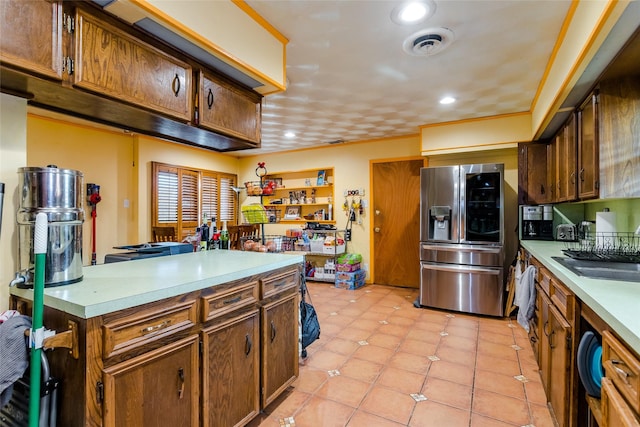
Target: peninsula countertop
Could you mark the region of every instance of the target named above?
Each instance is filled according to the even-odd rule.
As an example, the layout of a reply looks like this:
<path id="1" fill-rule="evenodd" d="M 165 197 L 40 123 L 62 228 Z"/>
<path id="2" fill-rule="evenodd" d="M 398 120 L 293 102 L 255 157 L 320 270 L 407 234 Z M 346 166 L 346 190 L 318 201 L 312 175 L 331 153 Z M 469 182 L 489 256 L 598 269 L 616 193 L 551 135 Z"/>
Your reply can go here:
<path id="1" fill-rule="evenodd" d="M 634 282 L 598 279 L 592 279 L 577 275 L 553 259 L 553 256 L 566 257 L 561 250 L 566 247 L 560 242 L 523 240 L 519 243 L 571 290 L 582 302 L 588 306 L 618 334 L 636 353 L 640 354 L 640 283 Z"/>
<path id="2" fill-rule="evenodd" d="M 295 254 L 249 252 L 232 250 L 214 250 L 90 266 L 83 268 L 83 280 L 77 283 L 62 286 L 44 287 L 44 301 L 45 305 L 85 319 L 148 303 L 244 278 L 252 275 L 264 273 L 280 268 L 304 263 L 304 256 Z M 9 294 L 33 300 L 33 290 L 11 287 Z"/>

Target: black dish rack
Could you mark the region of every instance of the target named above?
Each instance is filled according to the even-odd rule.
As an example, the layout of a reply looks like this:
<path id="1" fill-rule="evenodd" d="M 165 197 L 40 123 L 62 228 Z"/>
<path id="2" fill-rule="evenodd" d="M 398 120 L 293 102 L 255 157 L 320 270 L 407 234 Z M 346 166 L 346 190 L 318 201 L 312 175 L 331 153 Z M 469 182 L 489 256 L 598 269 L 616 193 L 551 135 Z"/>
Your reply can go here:
<path id="1" fill-rule="evenodd" d="M 571 258 L 583 260 L 610 262 L 640 263 L 640 237 L 632 232 L 613 232 L 611 233 L 591 233 L 574 242 L 565 242 L 567 248 L 563 250 L 564 254 Z"/>

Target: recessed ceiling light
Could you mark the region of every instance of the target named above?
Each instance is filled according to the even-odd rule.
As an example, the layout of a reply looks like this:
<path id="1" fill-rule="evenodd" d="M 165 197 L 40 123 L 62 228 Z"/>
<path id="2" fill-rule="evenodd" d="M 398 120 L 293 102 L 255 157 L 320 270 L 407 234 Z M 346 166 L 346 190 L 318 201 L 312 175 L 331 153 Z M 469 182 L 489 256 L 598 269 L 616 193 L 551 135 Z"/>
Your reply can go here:
<path id="1" fill-rule="evenodd" d="M 439 100 L 440 104 L 445 104 L 443 105 L 450 104 L 451 104 L 455 102 L 456 100 L 455 98 L 448 96 L 446 96 Z"/>
<path id="2" fill-rule="evenodd" d="M 288 131 L 284 133 L 284 135 L 285 137 L 290 139 L 295 137 L 296 136 L 295 132 L 291 131 Z"/>
<path id="3" fill-rule="evenodd" d="M 432 0 L 414 0 L 412 1 L 407 1 L 400 4 L 393 9 L 391 15 L 391 19 L 396 23 L 402 25 L 409 25 L 423 22 L 434 14 L 436 6 Z"/>

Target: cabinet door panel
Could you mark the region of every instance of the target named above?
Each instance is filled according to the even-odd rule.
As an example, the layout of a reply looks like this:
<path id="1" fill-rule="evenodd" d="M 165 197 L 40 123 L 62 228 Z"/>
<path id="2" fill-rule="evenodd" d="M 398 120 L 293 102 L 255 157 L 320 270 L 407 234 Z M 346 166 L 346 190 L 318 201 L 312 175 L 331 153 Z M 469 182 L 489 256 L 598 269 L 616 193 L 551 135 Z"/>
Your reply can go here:
<path id="1" fill-rule="evenodd" d="M 519 178 L 519 204 L 537 204 L 546 203 L 551 200 L 551 192 L 549 191 L 548 156 L 549 152 L 547 144 L 541 143 L 519 143 L 519 150 L 518 170 Z"/>
<path id="2" fill-rule="evenodd" d="M 62 59 L 61 43 L 62 25 L 61 8 L 59 3 L 45 0 L 26 1 L 22 0 L 2 0 L 0 4 L 0 25 L 2 32 L 0 39 L 0 60 L 35 73 L 60 80 Z"/>
<path id="3" fill-rule="evenodd" d="M 565 126 L 564 130 L 566 159 L 563 163 L 565 164 L 565 177 L 567 189 L 566 192 L 566 201 L 573 201 L 577 200 L 577 181 L 578 177 L 577 168 L 577 133 L 575 116 L 573 113 Z"/>
<path id="4" fill-rule="evenodd" d="M 542 383 L 548 400 L 550 395 L 551 365 L 550 355 L 551 357 L 550 341 L 549 339 L 551 331 L 550 318 L 550 310 L 551 302 L 549 299 L 539 286 L 537 286 L 537 302 L 540 308 L 540 325 L 541 329 L 539 350 L 540 352 L 539 358 Z"/>
<path id="5" fill-rule="evenodd" d="M 199 118 L 201 126 L 259 144 L 261 136 L 261 100 L 259 95 L 247 91 L 243 91 L 222 80 L 201 72 L 198 104 L 199 108 Z"/>
<path id="6" fill-rule="evenodd" d="M 259 413 L 259 356 L 260 346 L 258 309 L 245 315 L 207 329 L 203 331 L 203 346 L 205 353 L 203 357 L 203 425 L 212 427 L 244 425 Z"/>
<path id="7" fill-rule="evenodd" d="M 104 370 L 104 423 L 105 427 L 134 426 L 191 426 L 195 427 L 199 425 L 198 409 L 199 403 L 199 391 L 198 336 L 192 336 L 113 366 Z"/>
<path id="8" fill-rule="evenodd" d="M 552 304 L 549 308 L 549 314 L 550 332 L 549 337 L 550 359 L 550 383 L 548 399 L 554 411 L 557 421 L 560 426 L 567 426 L 569 413 L 569 380 L 571 377 L 570 354 L 569 343 L 570 345 L 571 327 L 560 313 Z"/>
<path id="9" fill-rule="evenodd" d="M 580 199 L 598 198 L 599 193 L 599 158 L 598 127 L 598 95 L 593 93 L 581 107 L 578 113 L 578 191 Z"/>
<path id="10" fill-rule="evenodd" d="M 76 32 L 76 55 L 75 86 L 124 101 L 186 121 L 191 120 L 192 111 L 191 106 L 191 67 L 136 39 L 114 27 L 110 26 L 83 12 L 78 12 Z"/>
<path id="11" fill-rule="evenodd" d="M 281 391 L 294 381 L 298 374 L 298 302 L 297 293 L 263 306 L 262 335 L 263 339 L 262 352 L 262 406 L 265 407 L 279 395 Z"/>

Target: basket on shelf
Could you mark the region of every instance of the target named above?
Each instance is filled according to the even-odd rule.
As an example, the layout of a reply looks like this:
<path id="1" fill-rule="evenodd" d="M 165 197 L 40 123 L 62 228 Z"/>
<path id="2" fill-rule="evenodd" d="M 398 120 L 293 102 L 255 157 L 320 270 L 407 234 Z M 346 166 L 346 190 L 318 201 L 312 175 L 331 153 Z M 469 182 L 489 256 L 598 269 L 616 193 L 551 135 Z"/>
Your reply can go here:
<path id="1" fill-rule="evenodd" d="M 281 218 L 281 213 L 280 209 L 273 207 L 265 207 L 265 211 L 267 216 L 267 219 L 268 223 L 276 223 L 280 222 Z"/>
<path id="2" fill-rule="evenodd" d="M 565 242 L 566 247 L 563 251 L 567 256 L 577 259 L 616 262 L 627 262 L 636 263 L 640 262 L 640 237 L 631 232 L 613 232 L 609 233 L 602 233 L 588 234 L 583 238 L 573 242 Z"/>
<path id="3" fill-rule="evenodd" d="M 280 235 L 266 235 L 256 238 L 251 236 L 241 237 L 241 249 L 245 251 L 268 252 L 276 252 L 293 251 L 295 243 L 297 239 Z"/>
<path id="4" fill-rule="evenodd" d="M 276 186 L 275 182 L 271 181 L 266 182 L 256 181 L 248 181 L 244 183 L 248 196 L 268 196 L 273 195 L 274 190 Z"/>
<path id="5" fill-rule="evenodd" d="M 262 224 L 269 223 L 269 218 L 266 209 L 260 204 L 251 204 L 242 206 L 242 212 L 244 219 L 244 223 L 255 224 Z"/>

